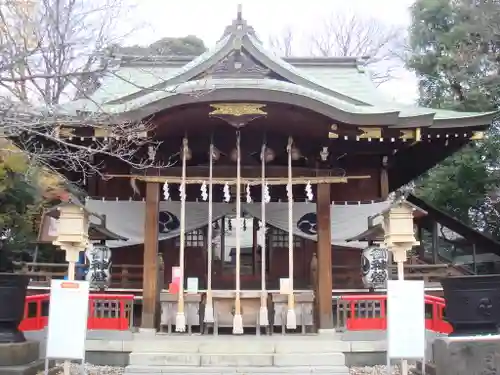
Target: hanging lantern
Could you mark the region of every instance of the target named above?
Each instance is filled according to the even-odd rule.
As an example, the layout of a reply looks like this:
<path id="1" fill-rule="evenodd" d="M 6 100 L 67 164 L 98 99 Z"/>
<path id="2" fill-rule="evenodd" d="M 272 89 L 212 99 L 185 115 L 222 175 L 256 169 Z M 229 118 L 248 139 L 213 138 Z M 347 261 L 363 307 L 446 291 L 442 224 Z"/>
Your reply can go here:
<path id="1" fill-rule="evenodd" d="M 187 147 L 186 154 L 186 161 L 188 161 L 192 159 L 192 153 L 191 149 L 187 146 L 185 147 Z M 180 155 L 181 159 L 183 156 L 183 150 L 181 147 Z"/>
<path id="2" fill-rule="evenodd" d="M 212 160 L 215 161 L 219 160 L 220 158 L 220 151 L 215 147 L 213 147 L 212 156 Z M 210 152 L 209 153 L 210 155 Z"/>
<path id="3" fill-rule="evenodd" d="M 236 162 L 238 157 L 238 153 L 237 149 L 233 149 L 230 154 L 230 157 L 231 161 Z"/>
<path id="4" fill-rule="evenodd" d="M 388 279 L 388 259 L 389 251 L 386 249 L 375 246 L 371 246 L 364 249 L 362 253 L 362 265 L 361 263 L 362 278 L 364 286 L 372 289 L 386 287 L 386 283 Z"/>
<path id="5" fill-rule="evenodd" d="M 320 153 L 320 157 L 323 162 L 326 162 L 328 158 L 329 154 L 328 147 L 323 147 Z"/>
<path id="6" fill-rule="evenodd" d="M 292 146 L 290 152 L 291 152 L 291 156 L 292 160 L 296 161 L 300 159 L 302 156 L 300 149 L 299 150 L 296 146 Z"/>
<path id="7" fill-rule="evenodd" d="M 111 280 L 111 251 L 108 246 L 97 244 L 89 244 L 85 252 L 85 255 L 89 262 L 89 271 L 85 278 L 89 283 L 92 290 L 101 290 L 106 289 L 109 287 Z"/>
<path id="8" fill-rule="evenodd" d="M 275 158 L 275 153 L 271 148 L 267 147 L 266 146 L 264 153 L 264 160 L 267 164 L 268 163 L 272 162 Z M 262 159 L 262 156 L 261 157 Z"/>
<path id="9" fill-rule="evenodd" d="M 148 147 L 148 158 L 150 161 L 154 161 L 156 157 L 156 150 L 154 146 L 150 145 Z"/>

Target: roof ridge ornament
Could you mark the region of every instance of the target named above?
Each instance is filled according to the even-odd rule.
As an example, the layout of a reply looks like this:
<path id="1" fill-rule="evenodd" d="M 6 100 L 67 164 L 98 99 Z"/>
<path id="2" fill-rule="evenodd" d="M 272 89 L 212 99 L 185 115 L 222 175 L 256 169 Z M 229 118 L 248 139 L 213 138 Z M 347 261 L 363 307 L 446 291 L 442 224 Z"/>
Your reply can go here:
<path id="1" fill-rule="evenodd" d="M 236 20 L 239 22 L 242 22 L 243 21 L 242 14 L 242 5 L 241 3 L 237 5 L 237 16 Z"/>
<path id="2" fill-rule="evenodd" d="M 248 25 L 246 20 L 242 17 L 242 4 L 238 4 L 237 9 L 237 14 L 235 19 L 230 26 L 227 26 L 221 39 L 225 38 L 229 35 L 233 35 L 237 38 L 241 39 L 245 35 L 251 35 L 256 37 L 255 31 L 253 27 Z"/>

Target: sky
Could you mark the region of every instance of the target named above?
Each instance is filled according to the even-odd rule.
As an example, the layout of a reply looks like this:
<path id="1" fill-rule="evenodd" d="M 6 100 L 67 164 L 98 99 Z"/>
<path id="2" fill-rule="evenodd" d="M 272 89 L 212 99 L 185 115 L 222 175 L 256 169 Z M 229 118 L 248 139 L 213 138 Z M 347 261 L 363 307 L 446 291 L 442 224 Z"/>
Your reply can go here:
<path id="1" fill-rule="evenodd" d="M 225 28 L 235 18 L 238 4 L 242 4 L 244 19 L 252 26 L 263 40 L 267 40 L 269 36 L 278 35 L 286 28 L 291 28 L 298 39 L 302 39 L 302 46 L 307 40 L 305 36 L 319 32 L 323 22 L 336 12 L 353 13 L 368 17 L 373 17 L 390 26 L 398 26 L 406 28 L 410 23 L 409 8 L 414 0 L 286 0 L 123 0 L 133 7 L 126 22 L 126 27 L 134 26 L 135 30 L 126 41 L 131 44 L 147 44 L 164 37 L 180 37 L 188 35 L 195 35 L 203 39 L 208 47 L 213 46 L 221 36 Z M 399 69 L 396 73 L 397 78 L 381 85 L 380 89 L 391 98 L 408 103 L 414 102 L 416 98 L 416 79 L 412 73 Z"/>

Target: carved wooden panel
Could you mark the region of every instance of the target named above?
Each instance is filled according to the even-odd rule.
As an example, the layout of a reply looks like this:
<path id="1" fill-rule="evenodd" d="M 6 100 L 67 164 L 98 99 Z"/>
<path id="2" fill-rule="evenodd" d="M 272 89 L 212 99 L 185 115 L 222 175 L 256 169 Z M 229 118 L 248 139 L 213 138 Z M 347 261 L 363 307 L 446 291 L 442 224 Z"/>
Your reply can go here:
<path id="1" fill-rule="evenodd" d="M 214 78 L 228 78 L 232 77 L 245 78 L 266 78 L 271 71 L 253 59 L 244 51 L 235 50 L 225 58 L 214 66 L 207 74 L 210 75 Z"/>

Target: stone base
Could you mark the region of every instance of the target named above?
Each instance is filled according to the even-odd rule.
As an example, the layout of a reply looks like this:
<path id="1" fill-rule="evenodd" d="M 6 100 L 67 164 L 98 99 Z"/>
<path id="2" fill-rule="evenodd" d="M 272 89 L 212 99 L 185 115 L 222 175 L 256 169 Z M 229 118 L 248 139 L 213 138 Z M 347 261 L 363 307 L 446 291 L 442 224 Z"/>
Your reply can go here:
<path id="1" fill-rule="evenodd" d="M 16 366 L 0 366 L 0 375 L 35 375 L 39 372 L 44 370 L 44 359 L 40 359 L 27 364 Z"/>
<path id="2" fill-rule="evenodd" d="M 34 341 L 24 341 L 26 342 L 0 344 L 0 369 L 4 366 L 18 366 L 28 364 L 33 362 L 39 359 L 39 343 Z"/>
<path id="3" fill-rule="evenodd" d="M 441 338 L 437 338 L 433 345 L 434 355 L 434 359 L 436 366 L 436 373 L 440 375 L 471 375 L 500 374 L 500 335 L 493 336 L 450 337 Z"/>
<path id="4" fill-rule="evenodd" d="M 0 375 L 35 375 L 40 371 L 44 370 L 44 360 L 39 358 L 39 342 L 31 341 L 25 341 L 27 342 L 14 343 L 0 344 Z M 50 360 L 49 367 L 53 366 L 54 362 Z"/>

